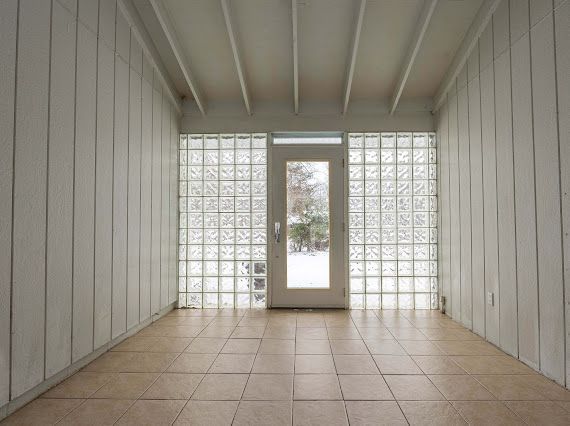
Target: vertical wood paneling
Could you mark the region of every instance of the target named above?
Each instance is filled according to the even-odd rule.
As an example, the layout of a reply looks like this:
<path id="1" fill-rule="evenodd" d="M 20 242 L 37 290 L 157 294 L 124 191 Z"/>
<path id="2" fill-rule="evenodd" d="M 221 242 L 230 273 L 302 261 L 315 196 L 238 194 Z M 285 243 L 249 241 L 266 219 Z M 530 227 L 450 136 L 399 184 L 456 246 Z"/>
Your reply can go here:
<path id="1" fill-rule="evenodd" d="M 141 77 L 134 69 L 130 70 L 129 130 L 128 203 L 128 253 L 127 316 L 127 330 L 139 322 L 140 272 L 140 200 L 141 190 L 140 182 L 141 140 Z"/>
<path id="2" fill-rule="evenodd" d="M 512 67 L 513 143 L 515 183 L 515 194 L 517 246 L 518 310 L 520 314 L 518 319 L 519 337 L 519 357 L 526 362 L 538 368 L 539 355 L 538 306 L 535 200 L 534 159 L 530 62 L 530 48 L 528 32 L 511 47 Z"/>
<path id="3" fill-rule="evenodd" d="M 479 76 L 477 75 L 469 84 L 468 88 L 469 106 L 469 137 L 470 159 L 471 208 L 472 268 L 472 282 L 473 330 L 480 335 L 485 335 L 485 297 L 484 238 L 483 215 L 483 187 L 482 164 L 481 129 L 481 105 Z"/>
<path id="4" fill-rule="evenodd" d="M 178 221 L 177 207 L 178 203 L 178 160 L 179 130 L 176 124 L 177 119 L 175 109 L 171 107 L 170 132 L 170 197 L 169 212 L 170 216 L 169 231 L 170 232 L 169 245 L 170 249 L 169 260 L 170 273 L 169 274 L 170 281 L 169 292 L 169 304 L 178 300 L 178 284 L 177 279 L 178 275 L 177 271 L 178 243 L 177 237 Z"/>
<path id="5" fill-rule="evenodd" d="M 12 397 L 18 396 L 44 379 L 45 301 L 46 207 L 47 158 L 48 136 L 48 109 L 50 62 L 50 34 L 51 2 L 46 1 L 20 0 L 19 10 L 15 142 L 13 225 L 13 266 L 12 345 L 12 372 L 11 393 Z"/>
<path id="6" fill-rule="evenodd" d="M 98 18 L 99 0 L 78 0 L 78 18 L 80 22 L 92 32 L 97 34 L 98 28 Z"/>
<path id="7" fill-rule="evenodd" d="M 11 283 L 12 217 L 13 160 L 14 128 L 14 113 L 16 58 L 17 15 L 18 5 L 17 0 L 5 0 L 0 3 L 0 77 L 0 99 L 3 99 L 0 103 L 0 250 L 1 254 L 0 259 L 0 407 L 8 401 L 9 395 L 10 367 L 10 315 Z"/>
<path id="8" fill-rule="evenodd" d="M 517 324 L 516 260 L 514 204 L 514 188 L 513 165 L 512 130 L 511 88 L 510 67 L 510 54 L 508 50 L 495 60 L 495 88 L 496 122 L 497 181 L 499 254 L 500 304 L 500 345 L 508 353 L 516 356 L 518 347 Z"/>
<path id="9" fill-rule="evenodd" d="M 113 200 L 113 259 L 112 322 L 112 334 L 113 338 L 126 331 L 127 273 L 127 205 L 128 183 L 128 141 L 129 93 L 129 65 L 120 57 L 115 57 L 115 66 L 114 147 L 114 177 Z"/>
<path id="10" fill-rule="evenodd" d="M 441 193 L 439 197 L 439 206 L 441 214 L 441 250 L 440 257 L 442 261 L 440 265 L 442 278 L 441 289 L 443 295 L 446 296 L 446 309 L 450 309 L 452 297 L 450 279 L 450 227 L 449 196 L 449 171 L 448 130 L 448 111 L 447 104 L 442 107 L 441 114 L 441 124 L 440 131 L 438 135 L 438 150 L 440 163 L 440 183 Z"/>
<path id="11" fill-rule="evenodd" d="M 95 201 L 95 162 L 96 136 L 97 40 L 95 35 L 80 22 L 77 35 L 77 67 L 75 148 L 74 234 L 73 279 L 73 331 L 72 362 L 80 359 L 93 350 L 93 308 L 94 274 L 94 223 Z"/>
<path id="12" fill-rule="evenodd" d="M 485 284 L 485 295 L 490 292 L 494 294 L 494 305 L 486 304 L 485 325 L 487 339 L 494 344 L 499 344 L 499 306 L 500 302 L 498 266 L 498 251 L 497 184 L 495 120 L 494 68 L 492 64 L 480 72 L 481 96 L 482 149 L 483 153 L 483 200 L 484 208 L 483 212 L 484 230 Z"/>
<path id="13" fill-rule="evenodd" d="M 560 166 L 557 124 L 556 83 L 553 19 L 551 14 L 531 29 L 532 87 L 535 151 L 536 185 L 540 189 L 536 194 L 536 207 L 538 259 L 540 330 L 540 350 L 541 370 L 550 377 L 562 382 L 565 378 L 564 363 L 564 304 L 561 227 L 560 182 Z"/>
<path id="14" fill-rule="evenodd" d="M 570 2 L 565 2 L 555 13 L 557 78 L 559 141 L 560 146 L 562 210 L 563 230 L 564 264 L 566 319 L 566 334 L 570 329 Z M 567 336 L 566 341 L 566 385 L 570 385 L 570 340 Z"/>
<path id="15" fill-rule="evenodd" d="M 99 0 L 99 32 L 100 42 L 106 44 L 106 46 L 114 51 L 115 47 L 116 10 L 116 0 Z"/>
<path id="16" fill-rule="evenodd" d="M 460 239 L 459 193 L 459 174 L 458 151 L 458 144 L 457 95 L 455 94 L 449 96 L 449 109 L 448 113 L 449 121 L 449 132 L 448 136 L 449 146 L 450 188 L 450 223 L 451 251 L 450 262 L 451 272 L 450 276 L 451 280 L 451 312 L 454 318 L 461 322 L 461 293 L 460 278 L 461 274 L 460 251 L 461 244 Z"/>
<path id="17" fill-rule="evenodd" d="M 169 274 L 169 264 L 168 260 L 169 252 L 169 216 L 168 207 L 170 204 L 170 191 L 169 187 L 170 175 L 169 169 L 170 159 L 170 112 L 166 95 L 163 92 L 162 105 L 162 121 L 161 125 L 162 133 L 162 143 L 161 147 L 162 151 L 162 182 L 161 189 L 162 193 L 161 212 L 161 297 L 161 308 L 168 304 L 169 296 L 168 284 Z"/>
<path id="18" fill-rule="evenodd" d="M 157 90 L 153 90 L 153 141 L 152 170 L 152 212 L 151 216 L 152 223 L 151 242 L 152 246 L 151 257 L 151 313 L 156 313 L 160 310 L 161 280 L 161 213 L 162 191 L 162 138 L 161 124 L 162 122 L 162 93 Z"/>
<path id="19" fill-rule="evenodd" d="M 46 334 L 45 377 L 49 377 L 65 368 L 71 361 L 72 287 L 73 234 L 73 202 L 75 111 L 75 76 L 76 30 L 75 16 L 57 2 L 54 2 L 52 16 L 50 104 L 48 181 L 47 222 L 46 284 Z"/>
<path id="20" fill-rule="evenodd" d="M 152 88 L 150 83 L 143 78 L 142 81 L 142 96 L 141 113 L 142 117 L 141 142 L 141 218 L 140 245 L 140 319 L 141 321 L 149 317 L 151 313 L 150 308 L 151 274 L 151 233 L 152 229 L 151 214 L 152 205 L 151 201 L 152 189 Z"/>
<path id="21" fill-rule="evenodd" d="M 458 94 L 458 139 L 459 169 L 460 227 L 461 237 L 460 250 L 461 272 L 461 322 L 468 328 L 472 328 L 472 291 L 471 268 L 471 218 L 470 181 L 469 138 L 469 121 L 468 98 L 467 87 L 463 87 Z"/>
<path id="22" fill-rule="evenodd" d="M 113 153 L 114 127 L 114 84 L 115 74 L 114 53 L 100 40 L 98 47 L 97 124 L 96 167 L 95 241 L 95 281 L 94 308 L 94 347 L 98 348 L 111 339 L 112 278 L 113 252 Z"/>

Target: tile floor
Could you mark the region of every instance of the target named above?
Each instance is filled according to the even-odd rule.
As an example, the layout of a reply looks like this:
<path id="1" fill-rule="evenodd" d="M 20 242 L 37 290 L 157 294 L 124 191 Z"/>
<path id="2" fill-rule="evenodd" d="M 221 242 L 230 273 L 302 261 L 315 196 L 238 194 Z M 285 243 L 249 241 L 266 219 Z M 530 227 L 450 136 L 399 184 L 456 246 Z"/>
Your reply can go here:
<path id="1" fill-rule="evenodd" d="M 309 425 L 488 424 L 519 424 L 570 425 L 570 392 L 562 388 L 435 311 L 358 311 L 234 310 L 176 310 L 107 352 L 77 373 L 6 419 L 2 424 L 129 425 L 245 425 Z"/>

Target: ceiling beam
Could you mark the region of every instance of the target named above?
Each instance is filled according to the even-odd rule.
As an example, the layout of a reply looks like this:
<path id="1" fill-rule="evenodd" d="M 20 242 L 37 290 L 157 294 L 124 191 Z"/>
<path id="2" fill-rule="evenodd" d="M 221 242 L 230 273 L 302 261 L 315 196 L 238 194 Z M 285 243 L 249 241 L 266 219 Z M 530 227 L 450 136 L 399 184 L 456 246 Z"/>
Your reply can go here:
<path id="1" fill-rule="evenodd" d="M 186 82 L 202 115 L 206 115 L 206 107 L 205 102 L 193 77 L 190 71 L 190 67 L 181 47 L 175 31 L 174 26 L 170 18 L 169 14 L 161 0 L 150 0 L 151 5 L 174 54 Z"/>
<path id="2" fill-rule="evenodd" d="M 397 107 L 406 84 L 419 51 L 428 27 L 438 2 L 438 0 L 424 0 L 424 5 L 419 18 L 416 24 L 413 38 L 404 61 L 398 81 L 393 94 L 390 106 L 390 114 L 393 114 Z"/>
<path id="3" fill-rule="evenodd" d="M 354 75 L 360 37 L 361 32 L 362 28 L 365 9 L 366 5 L 366 0 L 360 0 L 360 4 L 359 11 L 353 36 L 353 40 L 350 54 L 345 88 L 342 113 L 346 115 L 350 98 L 351 88 Z"/>
<path id="4" fill-rule="evenodd" d="M 294 106 L 294 110 L 295 114 L 299 114 L 299 84 L 298 61 L 298 19 L 297 0 L 292 0 L 292 26 L 293 60 L 293 74 Z"/>
<path id="5" fill-rule="evenodd" d="M 123 14 L 133 33 L 139 42 L 144 53 L 156 72 L 155 74 L 158 78 L 161 84 L 166 90 L 167 95 L 173 103 L 175 108 L 180 115 L 181 113 L 181 101 L 170 80 L 163 64 L 151 38 L 146 29 L 136 9 L 130 0 L 120 0 L 117 2 L 120 10 Z"/>
<path id="6" fill-rule="evenodd" d="M 434 99 L 434 112 L 439 109 L 445 100 L 448 92 L 454 83 L 459 73 L 467 61 L 472 51 L 477 44 L 479 38 L 491 19 L 501 0 L 484 0 L 479 10 L 467 32 L 442 81 Z"/>
<path id="7" fill-rule="evenodd" d="M 252 110 L 244 70 L 239 50 L 237 45 L 237 41 L 231 17 L 231 12 L 229 7 L 228 0 L 221 0 L 221 4 L 224 16 L 226 27 L 232 50 L 238 77 L 240 84 L 244 102 L 248 115 L 252 115 Z"/>

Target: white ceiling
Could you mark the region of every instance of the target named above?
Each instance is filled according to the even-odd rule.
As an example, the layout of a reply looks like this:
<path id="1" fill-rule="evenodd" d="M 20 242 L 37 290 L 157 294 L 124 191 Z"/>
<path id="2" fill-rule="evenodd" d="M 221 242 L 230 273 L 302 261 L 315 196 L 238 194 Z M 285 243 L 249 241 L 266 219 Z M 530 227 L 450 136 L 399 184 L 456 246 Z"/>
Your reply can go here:
<path id="1" fill-rule="evenodd" d="M 228 0 L 230 14 L 253 113 L 269 107 L 293 111 L 294 96 L 292 1 L 297 1 L 299 99 L 301 112 L 313 105 L 323 105 L 332 110 L 342 110 L 354 37 L 361 0 Z M 205 113 L 228 105 L 238 107 L 245 113 L 246 108 L 220 0 L 132 0 L 154 43 L 177 91 L 189 101 L 194 97 L 182 70 L 184 66 L 191 76 L 205 106 Z M 424 8 L 424 0 L 367 0 L 365 7 L 350 93 L 349 114 L 358 104 L 385 105 L 392 99 Z M 483 0 L 438 0 L 403 91 L 399 105 L 433 98 Z M 183 60 L 178 60 L 152 5 L 152 1 L 162 1 Z"/>

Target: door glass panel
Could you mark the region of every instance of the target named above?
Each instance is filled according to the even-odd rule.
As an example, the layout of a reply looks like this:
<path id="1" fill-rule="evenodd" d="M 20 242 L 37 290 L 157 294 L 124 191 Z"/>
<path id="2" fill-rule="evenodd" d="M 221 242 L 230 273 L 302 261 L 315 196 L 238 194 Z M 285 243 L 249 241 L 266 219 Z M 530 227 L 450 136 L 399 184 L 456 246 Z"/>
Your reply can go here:
<path id="1" fill-rule="evenodd" d="M 287 288 L 305 289 L 324 288 L 330 288 L 329 272 L 330 268 L 329 256 L 330 246 L 329 172 L 329 161 L 288 161 L 286 178 L 287 196 Z"/>

